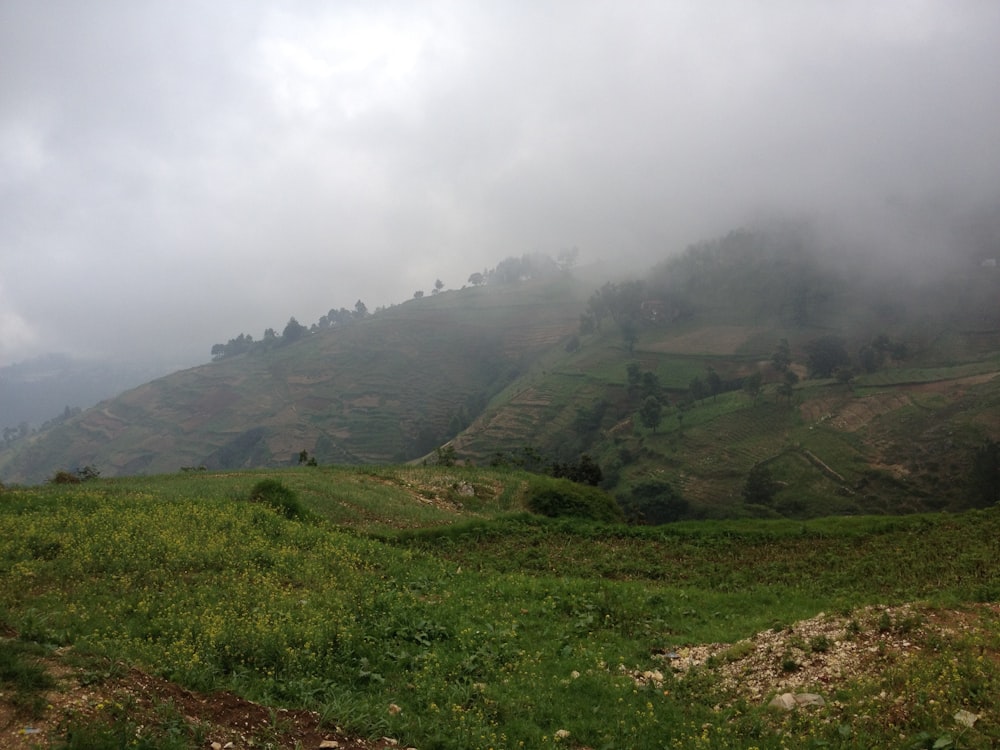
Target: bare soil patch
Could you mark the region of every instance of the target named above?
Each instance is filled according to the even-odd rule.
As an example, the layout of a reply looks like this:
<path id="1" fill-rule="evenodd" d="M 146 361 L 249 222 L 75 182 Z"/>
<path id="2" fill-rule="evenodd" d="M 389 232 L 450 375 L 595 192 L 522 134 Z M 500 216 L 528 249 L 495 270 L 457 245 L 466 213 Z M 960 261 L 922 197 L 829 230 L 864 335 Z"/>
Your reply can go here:
<path id="1" fill-rule="evenodd" d="M 200 727 L 205 738 L 205 747 L 239 750 L 252 748 L 297 749 L 339 748 L 343 750 L 382 750 L 400 745 L 391 737 L 372 740 L 347 735 L 337 727 L 321 726 L 319 714 L 302 710 L 275 709 L 245 700 L 230 692 L 202 693 L 192 691 L 134 668 L 95 683 L 83 669 L 68 666 L 66 649 L 42 660 L 47 670 L 57 680 L 57 687 L 46 695 L 48 706 L 40 718 L 33 719 L 18 712 L 9 694 L 0 692 L 0 746 L 6 750 L 35 750 L 54 746 L 61 740 L 66 723 L 71 720 L 106 721 L 125 706 L 131 721 L 140 726 L 154 726 L 161 720 L 164 707 L 191 727 Z"/>

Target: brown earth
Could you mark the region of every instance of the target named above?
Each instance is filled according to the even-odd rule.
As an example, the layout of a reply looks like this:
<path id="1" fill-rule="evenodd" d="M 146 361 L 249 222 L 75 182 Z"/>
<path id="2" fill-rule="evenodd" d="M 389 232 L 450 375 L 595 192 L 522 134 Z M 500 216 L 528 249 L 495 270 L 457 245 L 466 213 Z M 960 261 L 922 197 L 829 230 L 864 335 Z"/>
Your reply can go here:
<path id="1" fill-rule="evenodd" d="M 323 726 L 319 714 L 302 710 L 274 709 L 241 698 L 231 692 L 197 693 L 137 669 L 117 667 L 118 674 L 93 683 L 92 672 L 68 664 L 69 649 L 62 649 L 41 661 L 58 685 L 45 696 L 48 705 L 40 717 L 32 719 L 16 709 L 9 691 L 0 692 L 0 746 L 6 750 L 35 750 L 52 747 L 62 740 L 67 722 L 115 723 L 117 717 L 125 716 L 138 727 L 151 727 L 163 722 L 164 708 L 169 709 L 170 716 L 181 717 L 188 728 L 198 728 L 205 739 L 204 748 L 235 750 L 266 748 L 277 750 L 309 750 L 321 748 L 339 748 L 343 750 L 382 750 L 399 746 L 399 742 L 391 738 L 369 739 L 348 736 L 337 727 Z M 395 707 L 387 705 L 387 713 Z"/>

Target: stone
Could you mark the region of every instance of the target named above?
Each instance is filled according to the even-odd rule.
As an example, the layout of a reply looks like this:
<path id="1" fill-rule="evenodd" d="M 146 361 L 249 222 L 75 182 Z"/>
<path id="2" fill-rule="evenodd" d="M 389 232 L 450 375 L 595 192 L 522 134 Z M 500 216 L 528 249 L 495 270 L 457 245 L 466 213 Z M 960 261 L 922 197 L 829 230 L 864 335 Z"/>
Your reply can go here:
<path id="1" fill-rule="evenodd" d="M 954 714 L 954 718 L 956 722 L 966 727 L 971 728 L 975 724 L 979 717 L 977 714 L 961 709 Z"/>
<path id="2" fill-rule="evenodd" d="M 776 695 L 768 704 L 768 708 L 770 708 L 787 711 L 793 710 L 797 705 L 793 694 L 789 693 L 783 693 L 785 694 Z"/>
<path id="3" fill-rule="evenodd" d="M 340 743 L 335 740 L 322 740 L 319 746 L 320 750 L 331 749 L 335 749 L 340 748 Z"/>
<path id="4" fill-rule="evenodd" d="M 776 696 L 768 703 L 768 708 L 772 708 L 786 711 L 790 711 L 799 706 L 816 707 L 821 707 L 826 705 L 825 701 L 822 696 L 812 693 L 803 693 L 795 694 L 787 692 Z"/>
<path id="5" fill-rule="evenodd" d="M 818 694 L 808 693 L 800 693 L 794 695 L 794 699 L 797 705 L 806 706 L 822 707 L 826 705 L 824 698 Z"/>

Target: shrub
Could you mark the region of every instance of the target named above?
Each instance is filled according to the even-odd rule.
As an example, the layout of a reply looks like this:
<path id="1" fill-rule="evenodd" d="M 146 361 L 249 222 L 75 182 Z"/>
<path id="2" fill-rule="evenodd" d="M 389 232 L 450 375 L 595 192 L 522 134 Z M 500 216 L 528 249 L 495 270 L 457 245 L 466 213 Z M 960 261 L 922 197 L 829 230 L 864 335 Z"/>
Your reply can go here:
<path id="1" fill-rule="evenodd" d="M 550 517 L 570 517 L 589 520 L 609 522 L 619 522 L 623 519 L 622 512 L 611 495 L 597 488 L 576 483 L 566 479 L 556 479 L 535 477 L 529 486 L 526 504 L 530 511 Z"/>
<path id="2" fill-rule="evenodd" d="M 286 518 L 302 520 L 307 517 L 307 511 L 298 498 L 296 493 L 276 479 L 266 479 L 257 483 L 251 490 L 249 498 L 251 502 L 263 503 L 272 507 L 282 513 Z"/>
<path id="3" fill-rule="evenodd" d="M 633 487 L 623 504 L 630 522 L 637 524 L 657 525 L 676 521 L 688 516 L 690 512 L 689 504 L 673 487 L 669 482 L 654 479 L 643 481 Z"/>
<path id="4" fill-rule="evenodd" d="M 49 481 L 53 484 L 78 484 L 82 481 L 80 477 L 75 474 L 65 470 L 58 470 Z"/>
<path id="5" fill-rule="evenodd" d="M 767 506 L 772 505 L 775 495 L 779 488 L 768 468 L 763 463 L 755 463 L 747 476 L 741 492 L 744 502 L 748 504 Z"/>

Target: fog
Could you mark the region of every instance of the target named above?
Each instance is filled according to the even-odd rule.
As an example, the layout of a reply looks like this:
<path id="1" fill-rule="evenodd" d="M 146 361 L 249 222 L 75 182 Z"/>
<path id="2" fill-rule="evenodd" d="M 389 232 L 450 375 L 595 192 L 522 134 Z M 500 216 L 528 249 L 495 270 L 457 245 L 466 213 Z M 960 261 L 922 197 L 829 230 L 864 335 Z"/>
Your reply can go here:
<path id="1" fill-rule="evenodd" d="M 995 205 L 1000 194 L 1000 4 L 986 1 L 784 2 L 436 2 L 70 1 L 5 0 L 0 6 L 0 366 L 47 351 L 191 363 L 208 361 L 211 344 L 285 325 L 290 315 L 309 325 L 331 308 L 396 304 L 442 280 L 449 289 L 509 255 L 580 248 L 580 262 L 650 263 L 695 242 L 767 216 L 816 216 L 889 254 L 935 234 L 900 226 L 930 204 L 945 213 Z"/>

